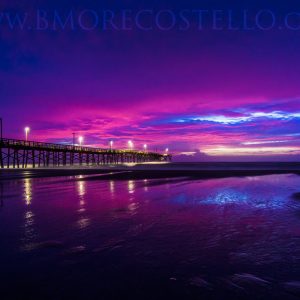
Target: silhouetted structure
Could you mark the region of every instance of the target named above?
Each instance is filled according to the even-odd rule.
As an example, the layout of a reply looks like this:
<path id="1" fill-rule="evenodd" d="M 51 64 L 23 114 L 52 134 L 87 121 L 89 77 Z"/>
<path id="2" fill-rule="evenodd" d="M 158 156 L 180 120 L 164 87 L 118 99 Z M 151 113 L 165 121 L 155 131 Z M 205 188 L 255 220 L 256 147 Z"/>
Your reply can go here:
<path id="1" fill-rule="evenodd" d="M 145 151 L 129 150 L 119 150 L 103 149 L 90 147 L 70 145 L 66 145 L 47 143 L 3 138 L 0 141 L 0 168 L 27 168 L 28 166 L 37 167 L 63 166 L 79 164 L 80 165 L 94 165 L 111 164 L 134 163 L 166 161 L 171 160 L 171 155 Z"/>

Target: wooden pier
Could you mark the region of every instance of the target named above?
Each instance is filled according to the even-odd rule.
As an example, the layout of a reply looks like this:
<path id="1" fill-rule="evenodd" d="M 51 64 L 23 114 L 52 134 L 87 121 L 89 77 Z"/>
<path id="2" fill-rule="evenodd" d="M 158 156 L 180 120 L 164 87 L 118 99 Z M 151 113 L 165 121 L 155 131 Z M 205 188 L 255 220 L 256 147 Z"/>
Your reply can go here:
<path id="1" fill-rule="evenodd" d="M 162 154 L 154 152 L 131 150 L 105 149 L 73 145 L 67 145 L 48 143 L 20 140 L 2 138 L 0 141 L 0 168 L 25 168 L 70 166 L 77 165 L 99 165 L 112 164 L 135 163 L 169 161 L 171 160 L 171 155 L 167 154 Z"/>

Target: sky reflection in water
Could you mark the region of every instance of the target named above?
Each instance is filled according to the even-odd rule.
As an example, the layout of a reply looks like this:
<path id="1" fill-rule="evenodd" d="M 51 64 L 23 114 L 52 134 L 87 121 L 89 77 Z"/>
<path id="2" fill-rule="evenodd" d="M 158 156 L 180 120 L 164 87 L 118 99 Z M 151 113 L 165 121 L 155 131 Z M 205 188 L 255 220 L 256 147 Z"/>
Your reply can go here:
<path id="1" fill-rule="evenodd" d="M 3 206 L 0 211 L 0 226 L 5 229 L 0 232 L 1 244 L 1 255 L 0 260 L 3 271 L 8 275 L 2 278 L 11 293 L 17 278 L 28 278 L 16 284 L 20 289 L 34 280 L 43 286 L 43 290 L 49 292 L 55 286 L 58 294 L 62 285 L 67 296 L 84 293 L 87 288 L 76 284 L 83 280 L 90 287 L 108 294 L 129 295 L 134 285 L 137 290 L 149 290 L 149 295 L 155 292 L 185 296 L 192 282 L 197 283 L 205 281 L 216 288 L 209 292 L 216 296 L 232 292 L 224 282 L 229 282 L 238 274 L 250 273 L 270 281 L 274 285 L 271 290 L 278 295 L 287 297 L 280 287 L 286 282 L 299 278 L 298 264 L 300 260 L 300 202 L 291 196 L 300 191 L 300 177 L 292 175 L 269 176 L 190 181 L 185 179 L 111 181 L 91 180 L 84 176 L 60 178 L 26 179 L 22 181 L 8 181 L 2 184 L 3 196 Z M 176 278 L 175 287 L 168 284 Z"/>

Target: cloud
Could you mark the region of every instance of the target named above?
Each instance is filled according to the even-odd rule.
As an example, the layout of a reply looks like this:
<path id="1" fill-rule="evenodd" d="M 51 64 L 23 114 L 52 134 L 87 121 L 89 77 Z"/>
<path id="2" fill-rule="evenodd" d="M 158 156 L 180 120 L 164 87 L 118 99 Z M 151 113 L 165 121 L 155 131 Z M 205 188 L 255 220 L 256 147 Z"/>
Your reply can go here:
<path id="1" fill-rule="evenodd" d="M 172 161 L 177 162 L 197 162 L 206 161 L 208 158 L 208 156 L 204 153 L 197 149 L 194 150 L 194 151 L 187 153 L 181 153 L 174 156 L 173 157 Z"/>
<path id="2" fill-rule="evenodd" d="M 255 149 L 258 145 L 271 144 L 270 156 L 286 149 L 275 146 L 299 147 L 300 109 L 298 71 L 300 67 L 299 39 L 295 38 L 294 32 L 232 32 L 225 31 L 213 32 L 179 32 L 175 30 L 168 32 L 107 32 L 95 31 L 87 33 L 63 31 L 57 32 L 10 31 L 1 27 L 0 64 L 0 86 L 1 116 L 4 121 L 4 132 L 7 137 L 23 138 L 24 126 L 30 125 L 32 139 L 56 142 L 72 140 L 72 131 L 82 135 L 88 144 L 107 146 L 111 138 L 117 147 L 123 147 L 130 138 L 139 148 L 146 142 L 151 148 L 163 149 L 169 147 L 174 156 L 186 160 L 204 160 L 212 159 L 203 153 L 211 148 L 217 149 L 224 147 L 232 152 L 242 147 Z M 38 1 L 26 5 L 16 1 L 5 0 L 0 3 L 8 8 L 15 6 L 37 8 Z M 68 7 L 67 1 L 45 1 L 44 7 Z M 95 1 L 87 0 L 80 7 L 95 5 Z M 140 1 L 133 1 L 140 8 Z"/>
<path id="3" fill-rule="evenodd" d="M 285 120 L 297 118 L 300 118 L 300 112 L 293 113 L 281 111 L 274 111 L 272 112 L 254 112 L 246 113 L 242 116 L 234 116 L 218 115 L 214 115 L 191 117 L 186 117 L 179 119 L 175 119 L 174 122 L 179 123 L 183 123 L 204 122 L 208 122 L 224 124 L 229 125 L 255 121 L 256 119 L 260 119 L 264 118 L 271 119 Z"/>

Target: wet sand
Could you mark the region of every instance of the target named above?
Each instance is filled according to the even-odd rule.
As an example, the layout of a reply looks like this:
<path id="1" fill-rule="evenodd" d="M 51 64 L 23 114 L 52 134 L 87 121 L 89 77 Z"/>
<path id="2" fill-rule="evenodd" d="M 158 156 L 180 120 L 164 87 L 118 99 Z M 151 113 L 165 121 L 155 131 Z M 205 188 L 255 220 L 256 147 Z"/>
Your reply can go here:
<path id="1" fill-rule="evenodd" d="M 242 177 L 201 180 L 181 178 L 133 180 L 84 180 L 94 175 L 8 180 L 0 182 L 0 231 L 1 250 L 0 263 L 1 300 L 28 299 L 54 300 L 59 299 L 94 299 L 113 300 L 117 299 L 146 300 L 169 299 L 176 300 L 219 299 L 242 300 L 297 300 L 300 295 L 300 230 L 300 205 L 299 198 L 300 176 L 290 174 L 253 177 Z"/>
<path id="2" fill-rule="evenodd" d="M 43 177 L 71 176 L 80 175 L 94 175 L 90 179 L 125 179 L 123 180 L 133 179 L 187 177 L 194 178 L 221 178 L 228 177 L 251 176 L 267 175 L 274 174 L 300 174 L 300 162 L 279 162 L 253 163 L 249 162 L 245 163 L 206 163 L 166 163 L 146 164 L 91 166 L 58 167 L 52 168 L 4 169 L 0 170 L 0 180 L 15 179 Z"/>

